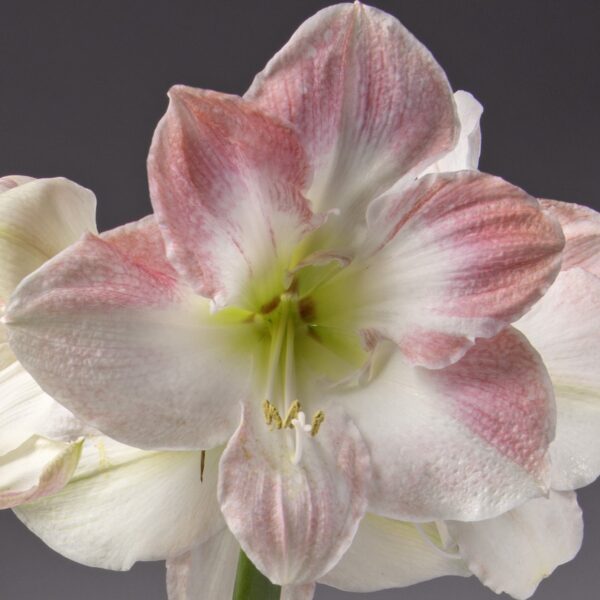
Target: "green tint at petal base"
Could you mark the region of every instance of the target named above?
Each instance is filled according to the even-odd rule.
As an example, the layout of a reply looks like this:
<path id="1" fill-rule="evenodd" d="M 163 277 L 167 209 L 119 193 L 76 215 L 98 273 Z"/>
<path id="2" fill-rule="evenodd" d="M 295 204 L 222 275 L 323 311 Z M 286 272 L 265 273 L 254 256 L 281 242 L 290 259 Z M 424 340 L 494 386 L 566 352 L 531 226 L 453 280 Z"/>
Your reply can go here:
<path id="1" fill-rule="evenodd" d="M 258 570 L 248 558 L 243 551 L 240 551 L 237 570 L 235 586 L 233 596 L 233 600 L 280 600 L 281 587 L 273 584 Z"/>

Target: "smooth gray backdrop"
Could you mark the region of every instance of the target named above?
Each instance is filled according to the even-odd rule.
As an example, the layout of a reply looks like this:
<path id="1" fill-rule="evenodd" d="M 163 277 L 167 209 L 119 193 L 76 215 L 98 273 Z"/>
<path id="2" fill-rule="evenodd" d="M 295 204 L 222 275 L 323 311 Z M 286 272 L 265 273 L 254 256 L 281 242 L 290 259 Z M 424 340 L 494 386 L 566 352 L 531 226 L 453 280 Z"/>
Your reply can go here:
<path id="1" fill-rule="evenodd" d="M 104 230 L 150 213 L 144 164 L 153 129 L 166 107 L 166 90 L 176 83 L 242 94 L 255 74 L 303 20 L 328 3 L 317 1 L 161 1 L 52 1 L 0 0 L 0 173 L 68 177 L 94 190 L 99 198 L 99 227 Z M 573 201 L 599 208 L 600 58 L 600 4 L 595 1 L 485 0 L 373 0 L 375 5 L 395 15 L 430 48 L 447 72 L 454 88 L 470 90 L 484 105 L 482 170 L 501 175 L 537 196 Z M 114 573 L 82 567 L 53 553 L 6 511 L 0 514 L 0 599 L 5 600 L 166 600 L 163 563 L 139 564 L 129 573 Z M 534 600 L 596 600 L 600 595 L 600 487 L 597 483 L 579 494 L 586 521 L 585 543 L 578 557 L 541 585 Z M 351 596 L 357 598 L 417 600 L 484 600 L 497 597 L 473 579 L 443 579 L 406 589 Z M 342 599 L 349 595 L 322 586 L 317 593 L 318 600 Z"/>

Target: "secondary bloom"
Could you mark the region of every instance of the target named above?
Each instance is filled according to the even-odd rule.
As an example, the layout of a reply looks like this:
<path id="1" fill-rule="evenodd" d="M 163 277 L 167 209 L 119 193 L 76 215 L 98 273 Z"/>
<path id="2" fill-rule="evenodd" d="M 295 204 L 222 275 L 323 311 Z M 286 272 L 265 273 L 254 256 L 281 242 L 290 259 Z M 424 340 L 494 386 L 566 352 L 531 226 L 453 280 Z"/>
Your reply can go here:
<path id="1" fill-rule="evenodd" d="M 218 466 L 218 500 L 227 526 L 257 567 L 291 594 L 310 596 L 314 581 L 328 572 L 348 549 L 366 510 L 395 519 L 480 519 L 497 515 L 548 489 L 547 451 L 554 423 L 552 388 L 541 360 L 522 335 L 507 326 L 538 300 L 558 273 L 563 237 L 559 225 L 525 192 L 497 178 L 474 171 L 447 173 L 438 161 L 456 147 L 459 131 L 455 102 L 444 74 L 427 50 L 390 15 L 358 4 L 329 7 L 307 21 L 257 78 L 244 98 L 178 86 L 170 92 L 171 103 L 155 134 L 149 158 L 150 189 L 156 217 L 101 237 L 89 235 L 23 281 L 12 297 L 5 316 L 12 348 L 45 390 L 87 422 L 123 442 L 148 449 L 208 450 L 226 444 Z M 462 139 L 467 151 L 478 139 Z"/>
<path id="2" fill-rule="evenodd" d="M 6 341 L 5 327 L 0 323 L 0 508 L 7 508 L 57 492 L 65 485 L 73 473 L 80 456 L 79 425 L 73 415 L 46 395 L 17 361 Z M 80 238 L 85 231 L 95 231 L 95 197 L 91 192 L 65 179 L 36 179 L 20 176 L 0 177 L 0 317 L 11 293 L 20 281 L 50 258 Z"/>

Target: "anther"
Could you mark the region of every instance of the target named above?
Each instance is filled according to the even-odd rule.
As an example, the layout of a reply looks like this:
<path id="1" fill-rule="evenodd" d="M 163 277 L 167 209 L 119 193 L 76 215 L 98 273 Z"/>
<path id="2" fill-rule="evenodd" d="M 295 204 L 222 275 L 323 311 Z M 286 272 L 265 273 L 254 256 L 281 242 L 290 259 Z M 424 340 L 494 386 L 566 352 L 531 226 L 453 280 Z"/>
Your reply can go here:
<path id="1" fill-rule="evenodd" d="M 295 400 L 290 407 L 283 422 L 283 428 L 293 428 L 292 422 L 298 415 L 301 410 L 301 406 L 298 400 Z"/>
<path id="2" fill-rule="evenodd" d="M 325 419 L 325 414 L 321 409 L 316 413 L 315 413 L 312 419 L 311 436 L 316 436 L 321 426 Z"/>
<path id="3" fill-rule="evenodd" d="M 274 425 L 274 429 L 282 429 L 283 423 L 280 414 L 276 407 L 271 404 L 266 398 L 262 404 L 265 421 L 267 425 Z"/>

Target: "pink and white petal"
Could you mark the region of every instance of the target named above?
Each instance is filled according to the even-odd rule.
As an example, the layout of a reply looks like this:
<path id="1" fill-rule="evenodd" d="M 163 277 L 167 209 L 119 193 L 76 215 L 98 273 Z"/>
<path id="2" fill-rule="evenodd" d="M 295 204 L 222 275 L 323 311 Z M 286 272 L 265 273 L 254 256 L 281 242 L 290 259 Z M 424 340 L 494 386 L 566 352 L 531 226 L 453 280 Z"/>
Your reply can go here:
<path id="1" fill-rule="evenodd" d="M 245 97 L 256 102 L 268 112 L 292 123 L 297 129 L 315 171 L 315 177 L 307 194 L 316 211 L 342 209 L 342 224 L 363 221 L 365 204 L 407 173 L 422 170 L 453 147 L 458 133 L 458 124 L 450 87 L 443 71 L 428 50 L 392 16 L 380 10 L 357 3 L 329 6 L 307 20 L 255 79 Z"/>
<path id="2" fill-rule="evenodd" d="M 450 575 L 467 577 L 470 573 L 459 556 L 452 556 L 443 552 L 441 538 L 438 543 L 440 550 L 434 548 L 434 539 L 439 537 L 434 524 L 425 524 L 421 526 L 426 532 L 422 535 L 415 524 L 386 518 L 368 513 L 362 520 L 352 544 L 340 561 L 330 572 L 320 579 L 321 583 L 349 592 L 370 592 L 384 589 L 404 587 L 435 578 Z M 427 542 L 423 535 L 430 535 L 433 541 Z"/>
<path id="3" fill-rule="evenodd" d="M 299 464 L 293 464 L 294 444 L 294 430 L 270 430 L 252 407 L 244 410 L 242 423 L 228 444 L 221 460 L 218 495 L 221 509 L 228 526 L 253 564 L 273 582 L 282 585 L 311 584 L 334 566 L 350 544 L 365 510 L 370 476 L 369 454 L 357 429 L 347 417 L 335 409 L 328 412 L 319 432 L 315 437 L 302 433 L 304 447 Z"/>
<path id="4" fill-rule="evenodd" d="M 96 232 L 95 213 L 96 200 L 92 192 L 66 179 L 59 178 L 22 181 L 0 194 L 0 308 L 3 301 L 7 301 L 9 296 L 20 281 L 27 275 L 39 267 L 47 260 L 77 240 L 86 232 Z"/>
<path id="5" fill-rule="evenodd" d="M 497 593 L 505 592 L 518 600 L 524 600 L 532 596 L 542 579 L 548 576 L 560 565 L 572 560 L 580 549 L 583 536 L 583 521 L 581 512 L 574 492 L 551 492 L 549 497 L 531 500 L 521 506 L 493 519 L 472 523 L 450 522 L 446 524 L 451 536 L 457 543 L 461 554 L 472 572 L 488 587 Z"/>
<path id="6" fill-rule="evenodd" d="M 203 543 L 182 555 L 166 559 L 168 600 L 199 600 L 203 598 L 214 600 L 231 600 L 234 590 L 236 575 L 236 568 L 240 552 L 239 543 L 226 527 Z"/>
<path id="7" fill-rule="evenodd" d="M 458 90 L 454 95 L 460 126 L 460 133 L 457 144 L 453 149 L 427 169 L 424 174 L 433 173 L 452 172 L 464 170 L 477 170 L 481 149 L 481 138 L 480 121 L 483 111 L 482 105 L 469 92 Z"/>
<path id="8" fill-rule="evenodd" d="M 312 600 L 314 596 L 316 585 L 315 583 L 305 583 L 307 584 L 295 585 L 283 585 L 281 589 L 280 600 Z"/>
<path id="9" fill-rule="evenodd" d="M 574 267 L 580 267 L 600 277 L 600 213 L 590 208 L 576 204 L 550 200 L 540 200 L 541 205 L 546 212 L 556 218 L 562 226 L 566 241 L 563 257 L 562 269 L 567 270 Z"/>
<path id="10" fill-rule="evenodd" d="M 12 508 L 26 502 L 30 502 L 48 495 L 55 494 L 66 485 L 75 471 L 81 452 L 82 441 L 69 443 L 53 441 L 33 434 L 29 439 L 11 451 L 0 456 L 0 509 Z"/>
<path id="11" fill-rule="evenodd" d="M 303 149 L 291 127 L 264 114 L 255 106 L 237 97 L 177 85 L 170 92 L 170 105 L 155 133 L 148 160 L 150 189 L 153 207 L 165 239 L 169 258 L 197 293 L 212 298 L 219 306 L 234 302 L 238 305 L 259 305 L 271 299 L 271 289 L 254 289 L 251 284 L 259 280 L 281 287 L 281 278 L 296 244 L 317 223 L 300 191 L 310 175 Z"/>
<path id="12" fill-rule="evenodd" d="M 515 324 L 528 338 L 539 352 L 549 372 L 554 388 L 557 407 L 557 425 L 556 436 L 550 448 L 552 463 L 552 488 L 562 490 L 569 490 L 587 485 L 600 476 L 600 279 L 580 268 L 574 268 L 561 272 L 544 297 L 523 317 Z"/>
<path id="13" fill-rule="evenodd" d="M 161 248 L 162 242 L 153 220 L 144 220 L 139 223 L 119 228 L 104 239 L 88 236 L 48 263 L 22 283 L 13 296 L 5 318 L 12 350 L 45 391 L 87 423 L 123 442 L 143 448 L 166 449 L 207 449 L 225 442 L 239 423 L 239 402 L 246 394 L 251 365 L 242 355 L 246 329 L 241 325 L 226 325 L 210 320 L 208 301 L 197 296 L 176 279 L 174 270 L 161 270 L 163 264 L 155 260 L 150 241 Z M 142 240 L 135 244 L 137 230 Z"/>
<path id="14" fill-rule="evenodd" d="M 369 206 L 366 242 L 354 269 L 348 269 L 318 292 L 328 297 L 326 303 L 315 297 L 319 306 L 326 304 L 327 311 L 319 316 L 323 324 L 360 323 L 365 329 L 374 329 L 397 343 L 409 362 L 433 368 L 441 368 L 459 359 L 478 337 L 490 338 L 523 314 L 548 289 L 560 267 L 560 253 L 564 242 L 560 225 L 540 210 L 538 203 L 524 192 L 498 178 L 472 171 L 424 176 L 401 196 L 380 198 Z"/>
<path id="15" fill-rule="evenodd" d="M 224 527 L 216 498 L 219 449 L 206 452 L 204 476 L 201 482 L 201 452 L 147 452 L 123 445 L 103 436 L 86 438 L 79 466 L 71 482 L 58 494 L 17 508 L 15 512 L 28 528 L 60 554 L 85 565 L 117 570 L 128 570 L 136 561 L 159 560 L 186 552 L 211 537 Z"/>
<path id="16" fill-rule="evenodd" d="M 509 328 L 491 340 L 480 339 L 460 361 L 442 370 L 429 370 L 408 365 L 399 352 L 393 353 L 388 362 L 363 388 L 333 391 L 327 401 L 343 406 L 358 427 L 371 453 L 373 479 L 368 511 L 392 518 L 417 521 L 444 519 L 476 520 L 495 516 L 547 491 L 549 476 L 547 450 L 554 433 L 554 409 L 552 387 L 540 357 L 521 334 Z"/>
<path id="17" fill-rule="evenodd" d="M 15 449 L 26 441 L 34 434 L 48 438 L 55 441 L 73 441 L 88 432 L 88 428 L 81 423 L 67 410 L 49 397 L 19 363 L 15 363 L 0 372 L 0 456 Z"/>

